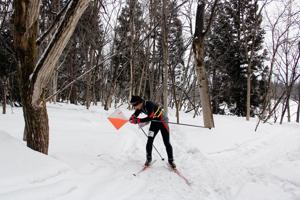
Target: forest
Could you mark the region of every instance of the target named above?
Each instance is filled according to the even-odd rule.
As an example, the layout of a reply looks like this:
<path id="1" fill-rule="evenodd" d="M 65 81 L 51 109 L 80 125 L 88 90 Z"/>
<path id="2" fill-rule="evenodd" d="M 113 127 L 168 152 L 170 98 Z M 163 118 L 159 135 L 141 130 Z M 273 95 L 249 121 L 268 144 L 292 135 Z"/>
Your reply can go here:
<path id="1" fill-rule="evenodd" d="M 46 104 L 60 102 L 85 106 L 88 110 L 91 105 L 101 105 L 106 110 L 114 109 L 122 105 L 130 106 L 129 100 L 132 95 L 139 95 L 147 99 L 161 102 L 165 110 L 175 108 L 177 123 L 181 120 L 179 111 L 192 112 L 194 116 L 203 115 L 204 126 L 208 128 L 215 127 L 213 116 L 217 114 L 222 115 L 233 115 L 247 118 L 256 117 L 259 122 L 265 123 L 270 121 L 281 123 L 285 120 L 299 122 L 300 108 L 300 15 L 299 2 L 292 0 L 277 1 L 269 0 L 143 0 L 109 1 L 95 0 L 90 1 L 82 0 L 0 0 L 0 98 L 3 114 L 8 113 L 7 104 L 11 107 L 22 107 L 25 121 L 24 136 L 28 146 L 36 150 L 48 154 L 49 125 Z M 291 104 L 297 105 L 297 113 L 291 111 Z"/>

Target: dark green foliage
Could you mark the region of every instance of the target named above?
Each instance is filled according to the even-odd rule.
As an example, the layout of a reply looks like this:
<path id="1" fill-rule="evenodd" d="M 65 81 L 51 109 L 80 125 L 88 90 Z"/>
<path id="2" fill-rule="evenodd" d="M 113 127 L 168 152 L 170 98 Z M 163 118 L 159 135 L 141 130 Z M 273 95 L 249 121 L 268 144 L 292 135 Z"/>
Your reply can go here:
<path id="1" fill-rule="evenodd" d="M 225 114 L 224 105 L 227 105 L 231 114 L 242 116 L 246 116 L 247 82 L 247 69 L 250 63 L 252 72 L 251 75 L 251 114 L 253 115 L 255 110 L 262 104 L 262 95 L 265 85 L 265 76 L 266 72 L 264 69 L 263 62 L 266 56 L 262 47 L 264 36 L 264 32 L 261 26 L 261 16 L 257 16 L 258 12 L 258 6 L 252 1 L 241 0 L 237 1 L 230 0 L 218 5 L 217 15 L 210 34 L 206 42 L 207 44 L 206 66 L 208 66 L 210 75 L 211 75 L 213 110 L 214 113 Z M 253 59 L 249 61 L 252 47 L 254 50 Z"/>
<path id="2" fill-rule="evenodd" d="M 0 75 L 3 79 L 4 76 L 7 76 L 12 73 L 16 70 L 16 65 L 13 48 L 13 44 L 11 32 L 10 30 L 6 29 L 7 30 L 2 30 L 0 34 L 0 47 L 1 45 L 0 52 Z"/>
<path id="3" fill-rule="evenodd" d="M 17 75 L 17 66 L 14 48 L 13 43 L 13 38 L 10 24 L 8 19 L 2 22 L 3 23 L 2 28 L 0 32 L 0 93 L 2 93 L 2 89 L 4 83 L 5 83 L 8 91 L 8 101 L 12 102 L 16 102 L 20 103 L 20 98 L 18 82 Z M 2 100 L 3 95 L 0 95 L 0 103 Z"/>

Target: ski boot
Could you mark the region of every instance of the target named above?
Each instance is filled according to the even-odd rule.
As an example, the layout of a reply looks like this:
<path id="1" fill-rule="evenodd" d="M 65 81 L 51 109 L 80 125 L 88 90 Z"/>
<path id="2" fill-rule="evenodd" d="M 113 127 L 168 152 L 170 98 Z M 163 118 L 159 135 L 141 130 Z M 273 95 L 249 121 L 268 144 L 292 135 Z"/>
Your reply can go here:
<path id="1" fill-rule="evenodd" d="M 151 165 L 152 159 L 147 159 L 144 165 L 145 167 L 149 167 Z"/>
<path id="2" fill-rule="evenodd" d="M 169 160 L 169 162 L 168 160 L 170 168 L 175 169 L 176 169 L 176 166 L 173 160 Z"/>

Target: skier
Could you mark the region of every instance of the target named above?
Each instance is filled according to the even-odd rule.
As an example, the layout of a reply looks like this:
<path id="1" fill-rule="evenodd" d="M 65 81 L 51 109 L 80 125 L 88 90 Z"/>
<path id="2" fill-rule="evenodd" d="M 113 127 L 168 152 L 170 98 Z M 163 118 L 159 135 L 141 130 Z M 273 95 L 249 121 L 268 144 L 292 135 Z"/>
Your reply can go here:
<path id="1" fill-rule="evenodd" d="M 150 166 L 152 159 L 152 148 L 154 139 L 160 129 L 162 135 L 163 141 L 166 148 L 167 153 L 168 157 L 168 161 L 171 168 L 175 169 L 176 167 L 173 157 L 173 151 L 172 147 L 170 143 L 170 137 L 168 124 L 165 122 L 168 122 L 168 119 L 163 110 L 159 105 L 151 101 L 146 101 L 139 96 L 132 96 L 131 100 L 130 101 L 131 105 L 134 107 L 135 111 L 133 115 L 129 118 L 130 123 L 134 124 L 138 124 L 142 123 L 151 122 L 148 134 L 148 138 L 146 146 L 146 159 L 145 166 Z M 141 112 L 142 112 L 148 116 L 144 118 L 137 118 Z"/>

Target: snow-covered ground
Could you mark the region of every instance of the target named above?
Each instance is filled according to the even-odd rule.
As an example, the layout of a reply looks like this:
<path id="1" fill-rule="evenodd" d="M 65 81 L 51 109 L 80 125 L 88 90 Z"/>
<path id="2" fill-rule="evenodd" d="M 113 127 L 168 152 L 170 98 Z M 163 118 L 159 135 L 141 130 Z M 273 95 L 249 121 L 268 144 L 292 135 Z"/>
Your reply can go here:
<path id="1" fill-rule="evenodd" d="M 171 125 L 171 140 L 174 150 L 175 161 L 181 173 L 191 181 L 193 185 L 189 186 L 179 176 L 168 170 L 166 161 L 161 161 L 154 150 L 153 157 L 157 160 L 151 168 L 135 177 L 131 174 L 140 170 L 145 160 L 145 146 L 146 138 L 136 125 L 127 124 L 117 131 L 106 118 L 114 111 L 105 111 L 100 107 L 92 107 L 89 111 L 80 106 L 61 104 L 49 104 L 48 109 L 50 124 L 50 139 L 49 156 L 38 153 L 26 147 L 22 139 L 24 122 L 21 109 L 15 108 L 6 115 L 0 115 L 0 200 L 7 200 L 60 200 L 193 200 L 300 200 L 300 126 L 294 123 L 279 125 L 261 124 L 257 133 L 253 131 L 256 124 L 255 118 L 248 122 L 243 118 L 228 116 L 215 116 L 216 128 L 211 130 L 173 125 Z M 202 121 L 199 117 L 194 119 L 191 114 L 181 113 L 181 122 L 201 125 Z M 160 133 L 155 140 L 155 145 L 163 156 L 166 156 Z M 129 117 L 132 112 L 122 108 L 125 115 Z M 170 121 L 175 121 L 175 114 L 170 112 Z"/>

